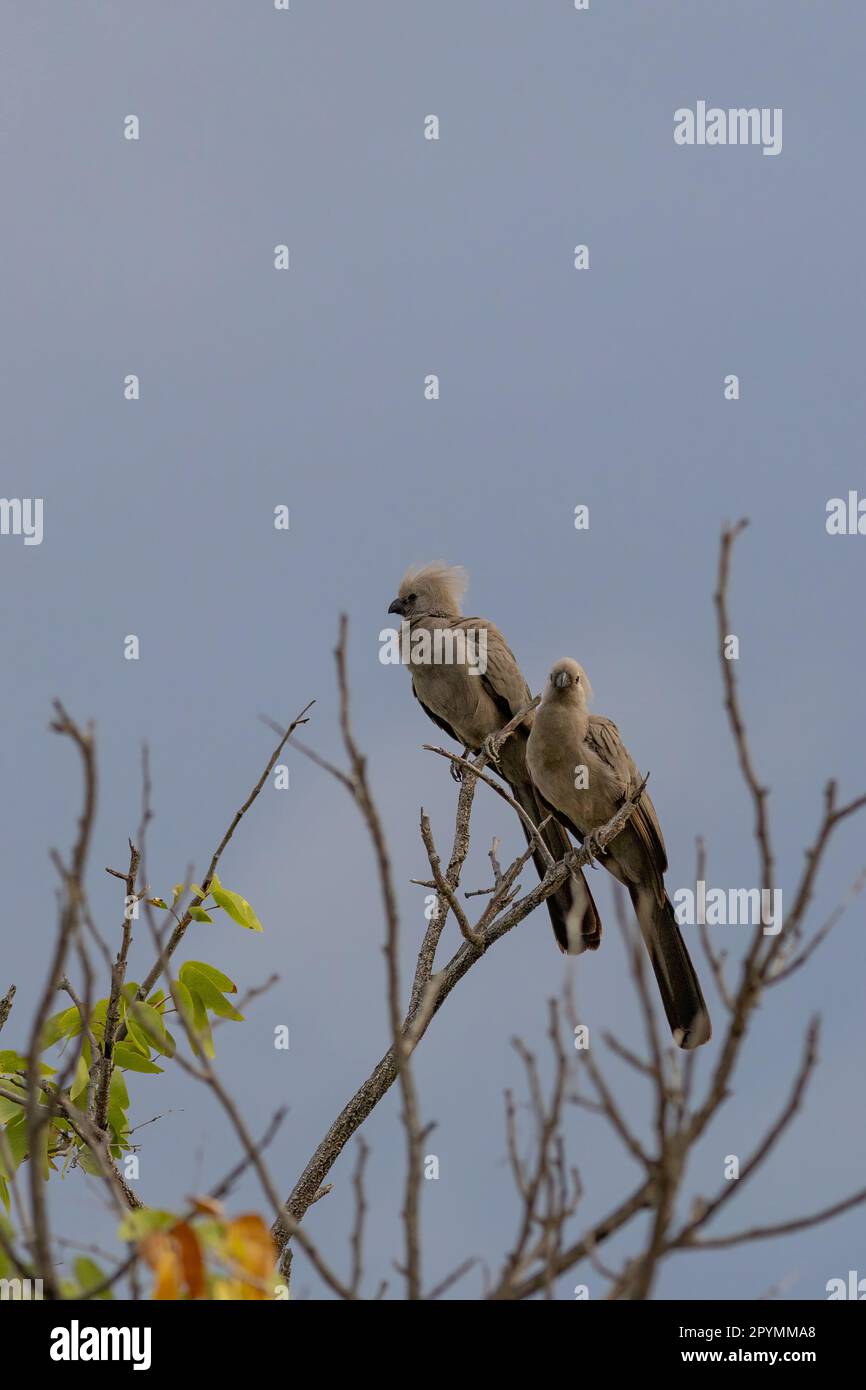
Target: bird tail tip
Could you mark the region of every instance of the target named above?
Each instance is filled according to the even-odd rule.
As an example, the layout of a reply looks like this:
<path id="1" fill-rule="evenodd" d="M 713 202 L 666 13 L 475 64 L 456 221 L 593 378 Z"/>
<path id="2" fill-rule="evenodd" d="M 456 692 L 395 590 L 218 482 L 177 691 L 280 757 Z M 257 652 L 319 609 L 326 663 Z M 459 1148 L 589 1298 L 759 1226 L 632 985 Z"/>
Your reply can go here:
<path id="1" fill-rule="evenodd" d="M 708 1011 L 702 1008 L 694 1017 L 687 1028 L 677 1027 L 672 1030 L 673 1039 L 677 1046 L 684 1050 L 693 1050 L 709 1041 L 712 1035 L 712 1026 Z"/>

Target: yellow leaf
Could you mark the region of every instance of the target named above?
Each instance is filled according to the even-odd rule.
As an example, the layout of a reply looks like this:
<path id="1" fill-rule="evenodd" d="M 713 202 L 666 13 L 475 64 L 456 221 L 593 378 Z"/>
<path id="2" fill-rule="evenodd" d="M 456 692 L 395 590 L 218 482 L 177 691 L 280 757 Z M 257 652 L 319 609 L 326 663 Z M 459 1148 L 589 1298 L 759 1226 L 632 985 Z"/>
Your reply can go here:
<path id="1" fill-rule="evenodd" d="M 237 1218 L 228 1224 L 226 1235 L 227 1252 L 234 1263 L 251 1276 L 251 1282 L 239 1297 L 250 1299 L 265 1299 L 271 1296 L 265 1290 L 272 1277 L 278 1254 L 268 1226 L 258 1214 L 248 1214 Z"/>
<path id="2" fill-rule="evenodd" d="M 191 1299 L 203 1298 L 206 1290 L 204 1264 L 201 1249 L 196 1233 L 188 1223 L 180 1222 L 171 1229 L 170 1236 L 175 1242 L 181 1265 L 186 1286 Z"/>
<path id="3" fill-rule="evenodd" d="M 224 1213 L 224 1208 L 222 1203 L 206 1195 L 191 1198 L 191 1203 L 194 1209 L 198 1213 L 208 1215 L 218 1218 L 222 1217 Z"/>
<path id="4" fill-rule="evenodd" d="M 142 1240 L 139 1247 L 143 1257 L 155 1272 L 156 1280 L 153 1295 L 154 1301 L 175 1301 L 180 1298 L 182 1266 L 177 1244 L 167 1232 L 153 1232 Z"/>

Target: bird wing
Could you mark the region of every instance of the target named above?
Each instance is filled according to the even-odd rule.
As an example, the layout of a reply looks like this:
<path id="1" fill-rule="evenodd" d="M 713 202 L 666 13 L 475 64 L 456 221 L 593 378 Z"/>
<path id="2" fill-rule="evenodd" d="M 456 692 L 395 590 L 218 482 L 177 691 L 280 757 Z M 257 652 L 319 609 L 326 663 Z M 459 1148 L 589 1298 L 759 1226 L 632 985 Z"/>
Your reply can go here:
<path id="1" fill-rule="evenodd" d="M 484 629 L 487 633 L 486 670 L 479 678 L 483 686 L 502 714 L 504 724 L 531 702 L 532 696 L 528 685 L 511 650 L 499 630 L 489 621 L 478 618 L 463 618 L 460 625 L 467 628 Z"/>
<path id="2" fill-rule="evenodd" d="M 623 743 L 617 726 L 609 718 L 590 716 L 587 741 L 600 760 L 611 770 L 620 786 L 623 798 L 627 799 L 637 790 L 642 780 L 640 772 Z M 667 868 L 667 855 L 658 816 L 648 793 L 644 790 L 639 804 L 632 815 L 630 823 L 644 844 L 660 880 Z"/>

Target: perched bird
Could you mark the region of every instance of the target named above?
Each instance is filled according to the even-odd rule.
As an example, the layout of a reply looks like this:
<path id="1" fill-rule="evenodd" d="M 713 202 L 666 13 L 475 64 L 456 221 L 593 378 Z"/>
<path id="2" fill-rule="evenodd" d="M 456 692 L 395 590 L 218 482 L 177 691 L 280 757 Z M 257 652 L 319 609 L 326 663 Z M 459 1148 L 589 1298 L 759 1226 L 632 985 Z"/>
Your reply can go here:
<path id="1" fill-rule="evenodd" d="M 433 564 L 408 570 L 388 611 L 409 623 L 413 649 L 429 646 L 428 652 L 419 651 L 420 660 L 412 659 L 409 666 L 414 694 L 431 720 L 468 751 L 479 752 L 519 711 L 531 703 L 532 695 L 514 656 L 498 629 L 489 620 L 461 615 L 461 600 L 467 584 L 466 572 L 460 567 Z M 562 951 L 574 954 L 599 945 L 602 922 L 582 873 L 572 874 L 557 892 L 546 900 L 556 940 Z M 509 785 L 512 793 L 537 828 L 549 814 L 539 804 L 526 764 L 526 744 L 533 717 L 532 711 L 496 752 L 495 768 Z M 546 845 L 556 862 L 572 849 L 567 832 L 555 818 L 541 832 Z M 539 849 L 532 855 L 539 874 L 543 878 L 547 866 Z M 442 659 L 459 653 L 458 637 L 464 639 L 464 659 Z M 528 841 L 532 838 L 521 818 Z M 438 659 L 435 641 L 441 643 Z"/>
<path id="2" fill-rule="evenodd" d="M 592 843 L 590 834 L 604 824 L 640 785 L 642 779 L 612 720 L 587 712 L 592 691 L 582 666 L 568 657 L 557 662 L 551 672 L 528 739 L 526 762 L 541 799 L 556 809 L 569 827 Z M 701 989 L 663 883 L 668 860 L 656 811 L 645 790 L 627 824 L 600 855 L 600 861 L 629 892 L 653 967 L 667 1018 L 677 1045 L 690 1050 L 709 1040 L 712 1027 Z"/>

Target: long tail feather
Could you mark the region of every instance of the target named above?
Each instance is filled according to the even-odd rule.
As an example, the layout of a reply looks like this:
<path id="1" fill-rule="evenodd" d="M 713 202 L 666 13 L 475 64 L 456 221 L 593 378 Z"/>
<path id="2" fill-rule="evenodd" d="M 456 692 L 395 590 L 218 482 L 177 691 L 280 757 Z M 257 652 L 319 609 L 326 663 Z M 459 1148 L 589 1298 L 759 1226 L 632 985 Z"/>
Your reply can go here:
<path id="1" fill-rule="evenodd" d="M 602 928 L 601 919 L 584 876 L 579 872 L 571 875 L 559 889 L 547 899 L 546 903 L 557 944 L 564 953 L 579 954 L 588 949 L 597 949 L 600 944 Z M 573 848 L 565 830 L 556 820 L 551 820 L 542 832 L 543 841 L 557 862 Z M 515 797 L 536 825 L 540 825 L 548 813 L 539 805 L 532 785 L 527 783 L 512 787 Z M 532 857 L 540 878 L 544 877 L 548 866 L 541 852 L 537 848 Z M 531 837 L 525 823 L 521 821 L 528 843 Z"/>
<path id="2" fill-rule="evenodd" d="M 693 1049 L 708 1041 L 711 1035 L 711 1021 L 698 979 L 668 898 L 661 904 L 649 888 L 632 887 L 629 891 L 650 957 L 664 1008 L 675 1042 L 683 1049 Z"/>

